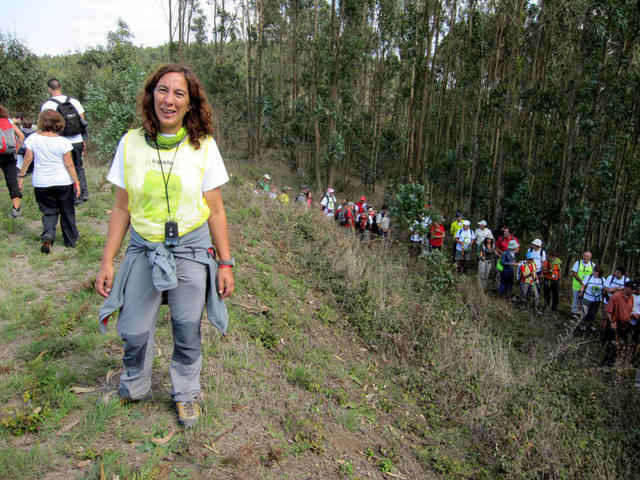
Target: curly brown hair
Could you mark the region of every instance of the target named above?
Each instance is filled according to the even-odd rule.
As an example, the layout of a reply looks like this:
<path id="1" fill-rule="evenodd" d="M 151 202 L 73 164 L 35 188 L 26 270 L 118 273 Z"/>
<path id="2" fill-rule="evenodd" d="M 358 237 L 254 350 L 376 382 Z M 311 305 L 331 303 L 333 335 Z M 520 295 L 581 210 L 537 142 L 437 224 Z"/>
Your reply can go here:
<path id="1" fill-rule="evenodd" d="M 7 108 L 2 105 L 0 105 L 0 118 L 9 118 L 9 113 Z"/>
<path id="2" fill-rule="evenodd" d="M 190 108 L 184 118 L 183 122 L 188 134 L 190 142 L 196 149 L 200 149 L 200 140 L 209 135 L 213 135 L 212 114 L 212 109 L 208 101 L 202 84 L 196 75 L 189 67 L 179 64 L 167 64 L 161 66 L 147 78 L 143 89 L 138 96 L 138 114 L 141 118 L 144 131 L 154 139 L 159 131 L 159 122 L 154 107 L 154 91 L 159 80 L 167 73 L 183 73 L 188 86 L 190 101 Z"/>
<path id="3" fill-rule="evenodd" d="M 65 122 L 64 118 L 60 113 L 55 110 L 50 110 L 48 109 L 43 111 L 39 114 L 38 121 L 38 129 L 43 132 L 48 132 L 59 133 L 63 131 L 65 126 Z"/>

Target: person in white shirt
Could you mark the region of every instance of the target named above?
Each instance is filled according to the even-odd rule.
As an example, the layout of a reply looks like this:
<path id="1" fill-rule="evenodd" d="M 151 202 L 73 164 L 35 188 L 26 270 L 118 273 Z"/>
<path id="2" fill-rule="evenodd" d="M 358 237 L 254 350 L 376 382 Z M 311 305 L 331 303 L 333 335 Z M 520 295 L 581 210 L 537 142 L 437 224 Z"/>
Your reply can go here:
<path id="1" fill-rule="evenodd" d="M 476 240 L 475 242 L 479 251 L 485 239 L 488 238 L 494 239 L 492 231 L 487 227 L 487 223 L 484 219 L 478 222 L 479 229 L 478 227 L 475 232 Z"/>
<path id="2" fill-rule="evenodd" d="M 582 286 L 580 292 L 583 297 L 582 302 L 583 315 L 581 325 L 582 330 L 592 326 L 595 330 L 595 321 L 599 307 L 602 301 L 605 288 L 605 281 L 600 274 L 600 267 L 594 265 L 592 273 L 585 278 Z"/>
<path id="3" fill-rule="evenodd" d="M 605 281 L 605 293 L 603 301 L 606 305 L 610 297 L 618 291 L 623 289 L 625 284 L 629 279 L 625 274 L 625 268 L 621 266 L 618 266 L 612 275 L 608 276 Z"/>
<path id="4" fill-rule="evenodd" d="M 72 155 L 74 166 L 80 181 L 81 189 L 81 194 L 75 203 L 77 204 L 88 200 L 88 190 L 85 170 L 83 162 L 83 153 L 85 149 L 85 140 L 83 135 L 86 135 L 86 125 L 85 110 L 82 105 L 77 99 L 64 95 L 61 89 L 61 85 L 58 79 L 53 78 L 47 81 L 47 87 L 50 97 L 41 107 L 41 112 L 48 110 L 55 110 L 62 114 L 65 119 L 65 127 L 60 135 L 70 141 L 73 146 Z M 61 109 L 61 105 L 68 101 L 72 105 L 75 110 L 75 114 L 71 112 L 64 113 Z"/>
<path id="5" fill-rule="evenodd" d="M 546 252 L 542 248 L 542 240 L 538 239 L 534 239 L 531 243 L 528 253 L 531 253 L 535 262 L 538 276 L 541 277 L 544 262 L 547 260 Z"/>
<path id="6" fill-rule="evenodd" d="M 69 247 L 75 247 L 79 236 L 75 221 L 75 211 L 74 200 L 80 196 L 80 185 L 71 156 L 72 144 L 65 138 L 59 135 L 64 127 L 64 120 L 61 114 L 52 110 L 46 110 L 39 115 L 38 125 L 39 131 L 29 136 L 25 142 L 26 150 L 23 164 L 18 175 L 18 181 L 21 191 L 23 187 L 23 180 L 31 163 L 35 159 L 35 166 L 32 181 L 37 202 L 42 213 L 42 222 L 43 226 L 41 252 L 48 255 L 56 236 L 56 227 L 59 216 L 63 236 L 64 246 Z"/>
<path id="7" fill-rule="evenodd" d="M 336 209 L 337 200 L 335 196 L 335 192 L 333 188 L 329 187 L 324 195 L 321 200 L 320 204 L 323 211 L 328 217 L 333 217 Z"/>
<path id="8" fill-rule="evenodd" d="M 455 260 L 456 260 L 459 273 L 463 273 L 465 269 L 465 262 L 471 259 L 472 245 L 476 238 L 475 233 L 470 228 L 470 221 L 464 219 L 463 223 L 463 227 L 457 232 L 455 237 L 456 245 Z"/>

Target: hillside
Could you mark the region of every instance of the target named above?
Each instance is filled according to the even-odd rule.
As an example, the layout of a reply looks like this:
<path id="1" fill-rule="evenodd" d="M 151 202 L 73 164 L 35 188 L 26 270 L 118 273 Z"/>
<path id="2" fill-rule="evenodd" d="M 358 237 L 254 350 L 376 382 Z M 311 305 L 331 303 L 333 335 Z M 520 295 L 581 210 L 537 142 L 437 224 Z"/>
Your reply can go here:
<path id="1" fill-rule="evenodd" d="M 480 293 L 471 278 L 454 276 L 446 263 L 435 258 L 409 262 L 401 245 L 384 252 L 377 244 L 369 249 L 339 232 L 318 213 L 281 205 L 252 192 L 255 169 L 231 158 L 226 164 L 234 176 L 224 191 L 236 261 L 237 291 L 229 302 L 230 330 L 223 339 L 203 320 L 204 419 L 189 432 L 178 427 L 169 395 L 168 363 L 171 353 L 171 334 L 163 306 L 157 336 L 153 400 L 143 404 L 122 404 L 115 394 L 122 352 L 113 321 L 107 335 L 98 334 L 96 315 L 101 302 L 91 286 L 99 263 L 112 196 L 111 188 L 101 182 L 105 169 L 91 169 L 92 197 L 77 211 L 81 240 L 76 250 L 63 249 L 59 240 L 48 257 L 39 253 L 40 218 L 30 186 L 26 189 L 23 219 L 0 218 L 0 301 L 0 403 L 0 479 L 169 479 L 486 478 L 636 478 L 640 468 L 635 451 L 640 424 L 637 397 L 632 388 L 632 368 L 597 369 L 597 341 L 571 336 L 562 317 L 532 318 Z M 9 199 L 5 188 L 1 188 L 0 198 Z"/>

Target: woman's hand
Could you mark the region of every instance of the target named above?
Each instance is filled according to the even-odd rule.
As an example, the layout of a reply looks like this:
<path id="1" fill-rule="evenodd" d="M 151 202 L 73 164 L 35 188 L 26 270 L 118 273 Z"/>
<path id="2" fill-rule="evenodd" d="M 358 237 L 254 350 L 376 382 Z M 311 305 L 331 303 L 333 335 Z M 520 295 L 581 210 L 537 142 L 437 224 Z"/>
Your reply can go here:
<path id="1" fill-rule="evenodd" d="M 17 180 L 18 186 L 21 193 L 23 190 L 24 182 L 24 178 L 22 177 L 18 177 Z"/>
<path id="2" fill-rule="evenodd" d="M 79 198 L 81 194 L 81 190 L 80 186 L 79 181 L 75 181 L 74 184 L 74 188 L 76 196 L 76 198 Z"/>
<path id="3" fill-rule="evenodd" d="M 96 278 L 95 284 L 95 288 L 97 293 L 106 298 L 110 294 L 113 283 L 114 274 L 113 263 L 102 263 L 99 271 Z"/>
<path id="4" fill-rule="evenodd" d="M 226 267 L 224 268 L 218 268 L 217 275 L 217 279 L 218 293 L 222 299 L 230 297 L 234 290 L 235 286 L 234 276 L 231 268 Z"/>

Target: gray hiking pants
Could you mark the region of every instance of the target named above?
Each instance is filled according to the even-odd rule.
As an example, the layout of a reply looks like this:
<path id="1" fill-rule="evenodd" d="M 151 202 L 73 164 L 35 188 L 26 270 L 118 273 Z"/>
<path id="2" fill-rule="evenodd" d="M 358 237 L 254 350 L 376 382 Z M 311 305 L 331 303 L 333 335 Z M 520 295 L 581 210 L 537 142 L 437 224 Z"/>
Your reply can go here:
<path id="1" fill-rule="evenodd" d="M 137 287 L 124 292 L 124 302 L 118 319 L 117 330 L 124 343 L 123 372 L 120 379 L 119 393 L 122 398 L 139 399 L 145 396 L 151 389 L 151 377 L 154 353 L 154 338 L 158 313 L 163 294 L 154 288 L 151 278 L 152 267 L 145 255 L 139 255 L 132 266 L 128 283 Z M 167 291 L 173 331 L 174 348 L 169 370 L 172 383 L 172 396 L 174 401 L 190 401 L 196 399 L 200 391 L 200 373 L 202 364 L 200 323 L 204 307 L 207 282 L 207 266 L 192 261 L 176 258 L 177 288 Z"/>

